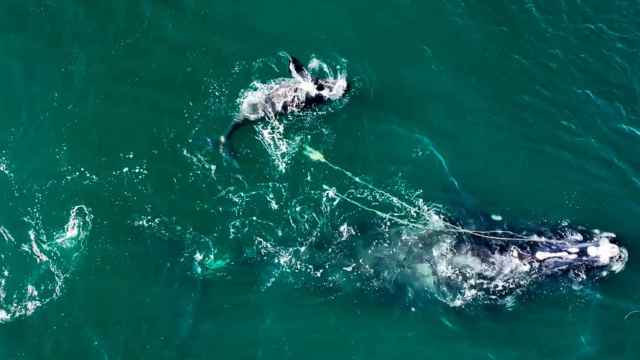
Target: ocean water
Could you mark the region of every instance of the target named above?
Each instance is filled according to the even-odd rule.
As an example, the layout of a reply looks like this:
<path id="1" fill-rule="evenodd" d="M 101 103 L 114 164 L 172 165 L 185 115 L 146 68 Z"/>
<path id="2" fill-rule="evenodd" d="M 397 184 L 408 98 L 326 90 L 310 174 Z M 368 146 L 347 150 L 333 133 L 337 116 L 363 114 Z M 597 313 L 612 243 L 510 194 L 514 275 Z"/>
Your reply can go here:
<path id="1" fill-rule="evenodd" d="M 21 1 L 5 0 L 0 5 L 0 275 L 0 359 L 596 359 L 638 359 L 640 355 L 640 267 L 636 259 L 640 249 L 640 4 L 636 1 L 555 0 L 471 1 L 226 1 Z M 412 222 L 417 219 L 398 202 L 451 214 L 493 213 L 508 222 L 535 224 L 568 223 L 615 233 L 630 255 L 625 270 L 601 280 L 578 285 L 555 281 L 543 282 L 503 304 L 489 301 L 452 304 L 427 292 L 412 293 L 354 272 L 362 253 L 374 244 L 389 247 L 399 224 L 382 213 Z M 241 129 L 234 138 L 238 167 L 226 162 L 214 143 L 233 119 L 243 93 L 253 85 L 288 75 L 286 53 L 348 75 L 352 89 L 345 98 L 314 110 Z M 354 177 L 304 155 L 305 144 L 318 150 L 331 163 Z"/>

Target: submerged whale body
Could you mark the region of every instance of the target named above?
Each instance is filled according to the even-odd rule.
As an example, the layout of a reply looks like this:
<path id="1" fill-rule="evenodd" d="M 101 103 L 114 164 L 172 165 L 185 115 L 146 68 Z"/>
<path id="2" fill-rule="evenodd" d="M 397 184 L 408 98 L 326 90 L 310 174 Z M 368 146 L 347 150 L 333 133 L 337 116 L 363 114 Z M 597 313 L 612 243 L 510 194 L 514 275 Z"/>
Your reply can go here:
<path id="1" fill-rule="evenodd" d="M 546 280 L 569 280 L 574 283 L 601 278 L 611 273 L 621 272 L 628 258 L 627 250 L 617 244 L 613 233 L 563 227 L 552 232 L 537 234 L 521 232 L 518 236 L 508 240 L 497 235 L 490 236 L 480 232 L 453 231 L 438 229 L 427 231 L 404 228 L 396 230 L 391 236 L 393 242 L 369 249 L 363 256 L 363 263 L 375 281 L 393 288 L 401 288 L 412 294 L 425 291 L 452 306 L 460 306 L 472 303 L 495 303 L 510 304 L 516 296 Z"/>
<path id="2" fill-rule="evenodd" d="M 274 119 L 283 114 L 300 112 L 305 109 L 342 98 L 349 89 L 345 76 L 338 76 L 334 77 L 330 75 L 324 78 L 313 77 L 296 57 L 290 57 L 289 62 L 290 77 L 277 79 L 265 84 L 261 84 L 257 89 L 245 92 L 240 102 L 239 112 L 227 131 L 220 139 L 220 143 L 224 146 L 238 129 L 246 124 L 264 119 Z"/>

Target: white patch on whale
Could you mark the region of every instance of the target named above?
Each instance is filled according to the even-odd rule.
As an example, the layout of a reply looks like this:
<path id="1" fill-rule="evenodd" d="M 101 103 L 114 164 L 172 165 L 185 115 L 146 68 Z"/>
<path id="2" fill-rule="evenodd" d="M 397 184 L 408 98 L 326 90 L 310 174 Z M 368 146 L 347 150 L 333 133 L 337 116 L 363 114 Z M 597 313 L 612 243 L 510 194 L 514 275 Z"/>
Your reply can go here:
<path id="1" fill-rule="evenodd" d="M 610 243 L 609 237 L 603 237 L 599 239 L 598 246 L 592 245 L 587 248 L 587 252 L 589 256 L 593 257 L 597 257 L 602 265 L 608 265 L 612 259 L 619 257 L 621 253 L 620 248 L 616 245 Z"/>

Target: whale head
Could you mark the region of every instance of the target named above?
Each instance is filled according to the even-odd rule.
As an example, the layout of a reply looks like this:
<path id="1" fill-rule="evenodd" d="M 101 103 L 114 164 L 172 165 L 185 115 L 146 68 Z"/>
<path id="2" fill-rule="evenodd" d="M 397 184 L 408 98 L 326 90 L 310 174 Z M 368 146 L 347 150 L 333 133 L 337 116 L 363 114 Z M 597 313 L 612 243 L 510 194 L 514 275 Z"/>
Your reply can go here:
<path id="1" fill-rule="evenodd" d="M 448 231 L 444 229 L 429 231 L 402 227 L 389 234 L 388 240 L 381 246 L 377 245 L 362 251 L 361 261 L 374 277 L 374 282 L 400 289 L 400 293 L 432 296 L 454 307 L 461 306 L 471 303 L 495 303 L 508 305 L 520 294 L 547 281 L 576 285 L 605 277 L 623 270 L 628 259 L 628 251 L 617 243 L 614 233 L 585 230 L 557 229 L 544 236 L 523 232 L 519 237 L 499 239 L 492 239 L 458 231 Z"/>
<path id="2" fill-rule="evenodd" d="M 628 259 L 628 253 L 626 249 L 616 243 L 616 236 L 612 233 L 595 231 L 590 239 L 585 240 L 583 235 L 577 232 L 573 233 L 561 242 L 554 243 L 550 245 L 543 245 L 537 248 L 531 254 L 534 258 L 541 266 L 541 271 L 557 272 L 558 271 L 574 271 L 578 270 L 584 276 L 592 275 L 596 277 L 606 276 L 609 272 L 618 273 L 624 268 Z"/>

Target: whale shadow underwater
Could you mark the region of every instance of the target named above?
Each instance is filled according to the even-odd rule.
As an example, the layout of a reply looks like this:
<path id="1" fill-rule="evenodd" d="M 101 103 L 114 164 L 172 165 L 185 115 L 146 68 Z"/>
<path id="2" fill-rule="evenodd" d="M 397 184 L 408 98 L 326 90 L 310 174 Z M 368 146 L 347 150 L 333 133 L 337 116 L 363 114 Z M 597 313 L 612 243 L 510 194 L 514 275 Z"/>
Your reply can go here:
<path id="1" fill-rule="evenodd" d="M 219 138 L 220 152 L 235 165 L 235 155 L 230 142 L 233 135 L 244 126 L 265 120 L 277 120 L 279 116 L 296 113 L 335 101 L 345 96 L 350 87 L 344 74 L 334 75 L 325 70 L 326 76 L 321 78 L 312 76 L 298 58 L 289 56 L 289 66 L 290 77 L 275 79 L 252 90 L 244 92 L 241 98 L 238 112 L 225 133 Z"/>

